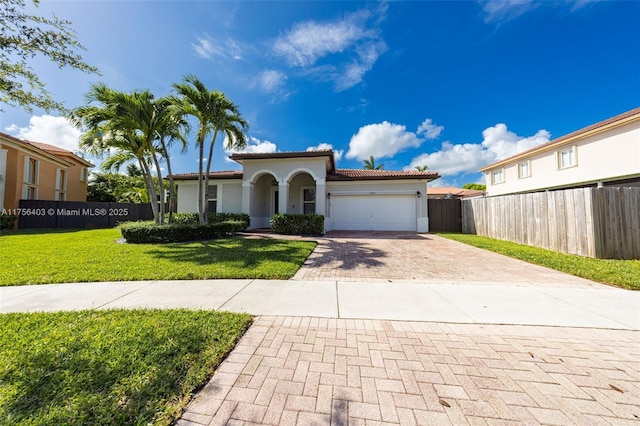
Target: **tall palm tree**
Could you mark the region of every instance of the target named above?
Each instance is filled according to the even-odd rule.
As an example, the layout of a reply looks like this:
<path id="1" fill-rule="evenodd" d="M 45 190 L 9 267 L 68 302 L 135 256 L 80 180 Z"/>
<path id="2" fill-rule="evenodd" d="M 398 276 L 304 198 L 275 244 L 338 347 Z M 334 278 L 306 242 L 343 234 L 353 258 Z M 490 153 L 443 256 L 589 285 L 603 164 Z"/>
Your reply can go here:
<path id="1" fill-rule="evenodd" d="M 383 169 L 384 165 L 382 163 L 378 165 L 375 164 L 375 160 L 373 156 L 369 156 L 371 157 L 367 160 L 364 160 L 364 163 L 363 168 L 369 170 L 379 170 Z"/>
<path id="2" fill-rule="evenodd" d="M 137 162 L 142 173 L 156 223 L 162 223 L 164 218 L 157 201 L 158 197 L 152 171 L 155 167 L 158 176 L 159 188 L 163 188 L 163 184 L 157 151 L 154 147 L 154 140 L 158 137 L 159 127 L 152 94 L 148 91 L 136 91 L 125 93 L 114 90 L 102 83 L 93 85 L 86 97 L 87 105 L 77 108 L 71 112 L 70 118 L 85 130 L 81 137 L 81 147 L 92 154 L 108 156 L 102 164 L 103 169 L 118 169 L 123 165 L 133 161 Z"/>
<path id="3" fill-rule="evenodd" d="M 158 98 L 154 103 L 158 122 L 157 137 L 158 146 L 156 147 L 156 151 L 160 152 L 167 166 L 167 170 L 169 183 L 169 223 L 176 207 L 175 184 L 173 178 L 171 163 L 171 157 L 168 151 L 175 141 L 179 142 L 182 152 L 186 152 L 188 146 L 188 142 L 185 135 L 189 130 L 189 124 L 176 110 L 170 97 Z"/>
<path id="4" fill-rule="evenodd" d="M 245 133 L 248 128 L 248 122 L 242 117 L 237 106 L 222 93 L 218 91 L 210 91 L 195 75 L 186 75 L 181 83 L 176 83 L 172 85 L 180 97 L 174 97 L 175 108 L 181 116 L 193 116 L 198 122 L 198 130 L 196 136 L 196 142 L 199 152 L 198 187 L 198 211 L 200 223 L 207 223 L 208 195 L 209 178 L 215 142 L 219 134 L 226 135 L 227 149 L 238 149 L 246 146 L 246 138 Z M 204 166 L 205 145 L 208 135 L 212 135 L 209 143 L 206 170 Z"/>

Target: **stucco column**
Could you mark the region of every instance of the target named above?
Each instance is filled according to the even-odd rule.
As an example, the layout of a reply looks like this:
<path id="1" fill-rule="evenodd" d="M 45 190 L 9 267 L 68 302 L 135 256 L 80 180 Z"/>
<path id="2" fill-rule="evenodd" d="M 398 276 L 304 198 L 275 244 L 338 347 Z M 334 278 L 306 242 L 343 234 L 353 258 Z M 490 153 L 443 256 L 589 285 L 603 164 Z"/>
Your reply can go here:
<path id="1" fill-rule="evenodd" d="M 285 181 L 280 181 L 278 184 L 279 197 L 278 210 L 282 215 L 288 213 L 289 186 L 289 183 Z"/>
<path id="2" fill-rule="evenodd" d="M 6 174 L 7 149 L 0 149 L 0 211 L 4 209 L 5 186 L 7 177 Z"/>
<path id="3" fill-rule="evenodd" d="M 316 182 L 316 213 L 324 215 L 326 220 L 327 213 L 326 208 L 326 179 L 318 179 Z"/>
<path id="4" fill-rule="evenodd" d="M 252 212 L 251 211 L 251 202 L 253 195 L 254 184 L 248 181 L 243 181 L 242 186 L 242 212 L 251 216 Z"/>

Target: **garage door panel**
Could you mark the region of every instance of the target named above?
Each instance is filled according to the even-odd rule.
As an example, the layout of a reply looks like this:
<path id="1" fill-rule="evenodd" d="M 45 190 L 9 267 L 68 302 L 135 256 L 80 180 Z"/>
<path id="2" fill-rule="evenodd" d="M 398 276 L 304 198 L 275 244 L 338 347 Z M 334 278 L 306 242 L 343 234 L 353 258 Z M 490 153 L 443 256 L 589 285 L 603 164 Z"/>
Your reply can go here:
<path id="1" fill-rule="evenodd" d="M 415 196 L 403 194 L 404 195 L 382 195 L 360 196 L 352 195 L 336 196 L 331 199 L 331 211 L 334 230 L 377 230 L 400 231 L 416 231 L 416 205 Z"/>

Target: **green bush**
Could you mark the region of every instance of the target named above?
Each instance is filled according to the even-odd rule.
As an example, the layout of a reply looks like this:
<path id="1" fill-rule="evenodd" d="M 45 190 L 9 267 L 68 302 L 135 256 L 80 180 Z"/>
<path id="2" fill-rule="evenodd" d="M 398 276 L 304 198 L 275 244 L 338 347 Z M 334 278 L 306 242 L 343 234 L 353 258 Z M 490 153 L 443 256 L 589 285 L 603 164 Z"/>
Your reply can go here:
<path id="1" fill-rule="evenodd" d="M 158 225 L 152 222 L 131 222 L 125 223 L 120 226 L 121 233 L 128 243 L 140 244 L 149 243 L 169 243 L 202 240 L 213 239 L 232 235 L 247 228 L 245 221 L 224 221 L 204 225 L 196 224 L 180 224 Z"/>
<path id="2" fill-rule="evenodd" d="M 319 235 L 324 233 L 324 216 L 317 214 L 275 214 L 270 221 L 270 225 L 273 231 L 284 234 L 303 235 Z"/>
<path id="3" fill-rule="evenodd" d="M 0 229 L 12 229 L 17 218 L 17 216 L 13 215 L 0 215 Z"/>
<path id="4" fill-rule="evenodd" d="M 209 223 L 214 223 L 228 221 L 242 221 L 246 223 L 245 229 L 249 227 L 250 223 L 250 218 L 248 214 L 242 213 L 208 213 Z M 172 216 L 172 224 L 198 224 L 199 222 L 197 213 L 174 213 Z"/>

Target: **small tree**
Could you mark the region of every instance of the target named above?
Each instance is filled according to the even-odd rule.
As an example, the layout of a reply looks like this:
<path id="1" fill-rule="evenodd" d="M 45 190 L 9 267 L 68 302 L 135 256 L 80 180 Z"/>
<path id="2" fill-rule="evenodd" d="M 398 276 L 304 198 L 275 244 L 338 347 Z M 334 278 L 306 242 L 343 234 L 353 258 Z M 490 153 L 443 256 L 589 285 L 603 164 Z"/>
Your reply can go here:
<path id="1" fill-rule="evenodd" d="M 421 165 L 419 166 L 415 166 L 415 168 L 418 172 L 419 171 L 423 172 L 428 170 L 428 166 L 426 165 Z"/>
<path id="2" fill-rule="evenodd" d="M 96 68 L 85 63 L 77 50 L 86 50 L 78 41 L 71 27 L 71 22 L 56 17 L 48 18 L 25 13 L 26 0 L 0 0 L 0 102 L 12 106 L 19 106 L 29 112 L 35 107 L 48 111 L 53 110 L 64 111 L 63 103 L 54 100 L 28 62 L 37 56 L 42 56 L 52 61 L 60 68 L 71 68 L 90 73 L 99 73 Z M 37 7 L 40 0 L 34 0 L 33 2 Z"/>
<path id="3" fill-rule="evenodd" d="M 482 184 L 474 183 L 467 183 L 462 186 L 462 188 L 467 189 L 475 190 L 479 190 L 486 191 L 486 185 Z"/>
<path id="4" fill-rule="evenodd" d="M 384 165 L 382 163 L 377 165 L 375 164 L 375 160 L 373 156 L 369 156 L 371 157 L 368 160 L 364 160 L 364 163 L 363 168 L 369 170 L 379 170 L 383 169 Z"/>

